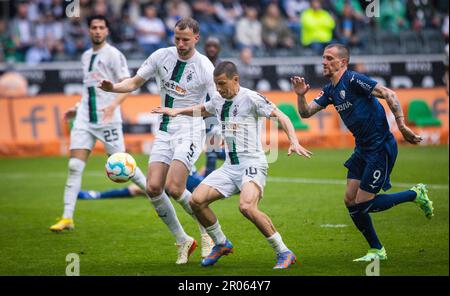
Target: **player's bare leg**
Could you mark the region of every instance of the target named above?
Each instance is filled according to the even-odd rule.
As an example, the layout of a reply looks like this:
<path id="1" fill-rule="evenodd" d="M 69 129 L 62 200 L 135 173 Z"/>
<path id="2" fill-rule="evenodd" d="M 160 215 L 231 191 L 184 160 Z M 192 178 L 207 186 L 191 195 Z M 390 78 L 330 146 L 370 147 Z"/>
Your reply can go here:
<path id="1" fill-rule="evenodd" d="M 360 184 L 360 180 L 351 179 L 347 179 L 347 185 L 346 189 L 344 202 L 346 206 L 347 207 L 354 206 L 356 202 L 356 197 Z"/>
<path id="2" fill-rule="evenodd" d="M 259 187 L 253 182 L 246 182 L 242 187 L 240 195 L 240 200 L 239 209 L 242 214 L 248 219 L 254 223 L 255 225 L 266 238 L 274 235 L 276 231 L 274 226 L 272 222 L 268 216 L 264 213 L 258 209 L 258 205 L 261 195 L 261 191 Z"/>
<path id="3" fill-rule="evenodd" d="M 166 183 L 165 187 L 168 194 L 176 200 L 178 201 L 182 196 L 186 187 L 186 183 L 189 172 L 186 166 L 182 161 L 178 160 L 173 160 L 168 170 L 167 175 Z"/>
<path id="4" fill-rule="evenodd" d="M 209 208 L 209 204 L 224 197 L 223 195 L 213 187 L 201 183 L 194 191 L 191 198 L 190 205 L 196 217 L 201 224 L 206 228 L 207 228 L 215 224 L 218 220 L 216 216 L 213 211 Z"/>
<path id="5" fill-rule="evenodd" d="M 167 193 L 177 201 L 189 215 L 196 219 L 194 214 L 189 204 L 190 199 L 192 194 L 186 188 L 186 184 L 189 172 L 186 166 L 182 161 L 178 160 L 173 160 L 167 173 L 166 188 Z M 212 240 L 207 233 L 205 228 L 199 223 L 199 228 L 201 235 L 201 257 L 203 258 L 207 256 L 211 251 L 214 245 Z"/>
<path id="6" fill-rule="evenodd" d="M 65 230 L 69 230 L 74 228 L 73 215 L 75 208 L 78 193 L 81 189 L 82 175 L 88 158 L 90 154 L 90 150 L 86 149 L 71 149 L 70 152 L 70 157 L 68 165 L 69 170 L 64 193 L 64 211 L 61 219 L 58 219 L 58 223 L 55 224 L 50 227 L 50 230 L 54 232 L 59 232 Z"/>
<path id="7" fill-rule="evenodd" d="M 195 190 L 190 201 L 190 205 L 199 222 L 205 227 L 208 234 L 211 237 L 215 244 L 211 251 L 202 261 L 202 266 L 207 266 L 214 265 L 219 260 L 221 256 L 226 255 L 233 252 L 233 247 L 231 243 L 222 232 L 220 224 L 214 212 L 209 208 L 209 204 L 224 197 L 223 195 L 213 187 L 201 183 Z"/>
<path id="8" fill-rule="evenodd" d="M 166 177 L 169 170 L 169 165 L 161 162 L 151 162 L 148 167 L 147 182 L 147 194 L 158 215 L 168 227 L 175 238 L 178 251 L 178 258 L 176 262 L 178 264 L 183 264 L 187 263 L 189 254 L 195 250 L 196 246 L 195 240 L 186 234 L 177 217 L 175 210 L 164 189 L 164 185 L 166 182 Z"/>
<path id="9" fill-rule="evenodd" d="M 277 255 L 277 263 L 274 267 L 274 269 L 283 269 L 288 267 L 296 262 L 296 257 L 294 253 L 287 248 L 282 239 L 280 234 L 276 230 L 270 218 L 258 208 L 258 206 L 261 196 L 261 189 L 255 182 L 245 182 L 242 187 L 240 197 L 240 202 L 239 209 L 244 216 L 255 224 L 255 225 L 266 238 L 276 253 Z"/>

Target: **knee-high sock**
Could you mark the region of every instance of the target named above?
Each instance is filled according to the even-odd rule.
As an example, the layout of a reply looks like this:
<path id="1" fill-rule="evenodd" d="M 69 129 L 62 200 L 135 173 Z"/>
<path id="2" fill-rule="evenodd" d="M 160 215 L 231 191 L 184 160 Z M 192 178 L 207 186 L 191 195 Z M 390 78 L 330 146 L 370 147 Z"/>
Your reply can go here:
<path id="1" fill-rule="evenodd" d="M 75 208 L 76 203 L 78 194 L 81 188 L 82 176 L 83 171 L 85 167 L 85 162 L 79 159 L 75 158 L 70 158 L 68 166 L 68 175 L 65 188 L 64 195 L 64 207 L 63 218 L 68 218 L 72 219 Z"/>
<path id="2" fill-rule="evenodd" d="M 358 229 L 363 235 L 369 244 L 371 248 L 381 249 L 382 245 L 380 241 L 377 236 L 376 232 L 373 226 L 371 218 L 368 212 L 369 212 L 371 205 L 370 203 L 363 203 L 348 207 L 349 213 L 355 225 Z"/>
<path id="3" fill-rule="evenodd" d="M 146 178 L 142 171 L 141 171 L 139 167 L 136 167 L 135 175 L 134 175 L 132 179 L 131 179 L 133 183 L 134 183 L 139 187 L 145 192 L 146 186 Z"/>
<path id="4" fill-rule="evenodd" d="M 200 229 L 201 234 L 207 233 L 206 230 L 200 223 L 195 216 L 189 204 L 189 200 L 190 200 L 192 194 L 186 188 L 182 195 L 177 201 L 189 215 L 191 215 L 197 222 L 199 226 L 199 231 Z"/>
<path id="5" fill-rule="evenodd" d="M 204 175 L 205 177 L 209 175 L 210 173 L 216 169 L 216 165 L 217 159 L 218 157 L 216 151 L 206 152 L 207 161 L 206 159 L 206 167 Z"/>
<path id="6" fill-rule="evenodd" d="M 150 200 L 156 211 L 158 215 L 168 227 L 171 232 L 174 236 L 177 243 L 185 242 L 189 237 L 185 232 L 178 219 L 175 210 L 166 193 L 164 192 L 158 196 L 150 197 Z"/>
<path id="7" fill-rule="evenodd" d="M 391 208 L 396 205 L 406 202 L 410 202 L 415 200 L 416 196 L 416 192 L 409 190 L 391 194 L 380 194 L 375 196 L 375 198 L 368 202 L 372 205 L 370 208 L 369 212 L 380 212 Z"/>

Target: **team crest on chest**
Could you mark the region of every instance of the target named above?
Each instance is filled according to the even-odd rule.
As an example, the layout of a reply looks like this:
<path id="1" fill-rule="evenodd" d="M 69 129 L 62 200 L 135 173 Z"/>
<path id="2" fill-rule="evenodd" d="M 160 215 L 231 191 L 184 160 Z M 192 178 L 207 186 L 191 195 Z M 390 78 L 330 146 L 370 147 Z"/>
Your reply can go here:
<path id="1" fill-rule="evenodd" d="M 345 90 L 341 90 L 339 94 L 341 98 L 341 99 L 345 99 Z"/>
<path id="2" fill-rule="evenodd" d="M 193 73 L 194 73 L 191 69 L 188 73 L 188 75 L 186 77 L 186 81 L 189 82 L 191 81 L 193 77 Z"/>
<path id="3" fill-rule="evenodd" d="M 236 117 L 238 112 L 239 105 L 234 105 L 234 107 L 232 113 L 233 117 Z"/>

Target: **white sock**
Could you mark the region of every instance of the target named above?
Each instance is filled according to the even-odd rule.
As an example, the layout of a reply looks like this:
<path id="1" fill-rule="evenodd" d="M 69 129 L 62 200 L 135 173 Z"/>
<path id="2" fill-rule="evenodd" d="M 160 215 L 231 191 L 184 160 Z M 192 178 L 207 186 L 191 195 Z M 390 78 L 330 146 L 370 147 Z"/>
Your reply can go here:
<path id="1" fill-rule="evenodd" d="M 83 171 L 85 167 L 85 162 L 79 159 L 75 158 L 70 158 L 68 166 L 69 170 L 64 193 L 64 207 L 63 218 L 72 219 L 75 208 L 76 203 L 78 194 L 81 189 L 82 175 Z"/>
<path id="2" fill-rule="evenodd" d="M 269 237 L 267 239 L 269 243 L 274 250 L 277 254 L 285 252 L 290 250 L 286 247 L 286 246 L 282 240 L 281 236 L 277 231 L 276 233 Z"/>
<path id="3" fill-rule="evenodd" d="M 185 232 L 178 219 L 175 210 L 164 190 L 161 195 L 155 197 L 151 197 L 150 200 L 156 211 L 158 215 L 168 227 L 171 232 L 174 236 L 177 243 L 185 242 L 189 237 Z"/>
<path id="4" fill-rule="evenodd" d="M 223 245 L 226 241 L 226 237 L 222 231 L 218 220 L 217 219 L 216 223 L 206 228 L 206 230 L 207 232 L 214 242 L 215 245 Z"/>
<path id="5" fill-rule="evenodd" d="M 133 183 L 134 183 L 138 186 L 145 192 L 146 188 L 146 178 L 142 171 L 141 171 L 139 167 L 136 167 L 135 175 L 134 175 L 132 179 L 131 179 Z"/>
<path id="6" fill-rule="evenodd" d="M 192 216 L 194 220 L 196 220 L 199 226 L 200 233 L 203 234 L 207 233 L 206 230 L 200 223 L 197 219 L 192 210 L 189 203 L 190 200 L 192 195 L 191 192 L 186 189 L 185 189 L 181 197 L 177 200 L 176 200 L 183 208 L 188 214 Z"/>

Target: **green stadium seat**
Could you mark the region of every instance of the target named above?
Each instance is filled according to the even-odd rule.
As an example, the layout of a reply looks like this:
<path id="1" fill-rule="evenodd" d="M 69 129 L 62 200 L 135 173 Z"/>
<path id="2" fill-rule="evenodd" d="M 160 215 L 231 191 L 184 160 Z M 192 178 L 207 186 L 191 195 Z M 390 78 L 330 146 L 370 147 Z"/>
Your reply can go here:
<path id="1" fill-rule="evenodd" d="M 409 102 L 408 108 L 408 122 L 409 122 L 421 127 L 428 126 L 441 126 L 441 122 L 438 118 L 434 117 L 431 110 L 426 101 L 420 99 L 416 99 Z"/>
<path id="2" fill-rule="evenodd" d="M 296 131 L 297 130 L 306 130 L 310 127 L 308 125 L 302 122 L 300 117 L 295 107 L 295 106 L 290 103 L 280 103 L 277 107 L 290 119 Z M 281 128 L 280 124 L 278 128 Z"/>

